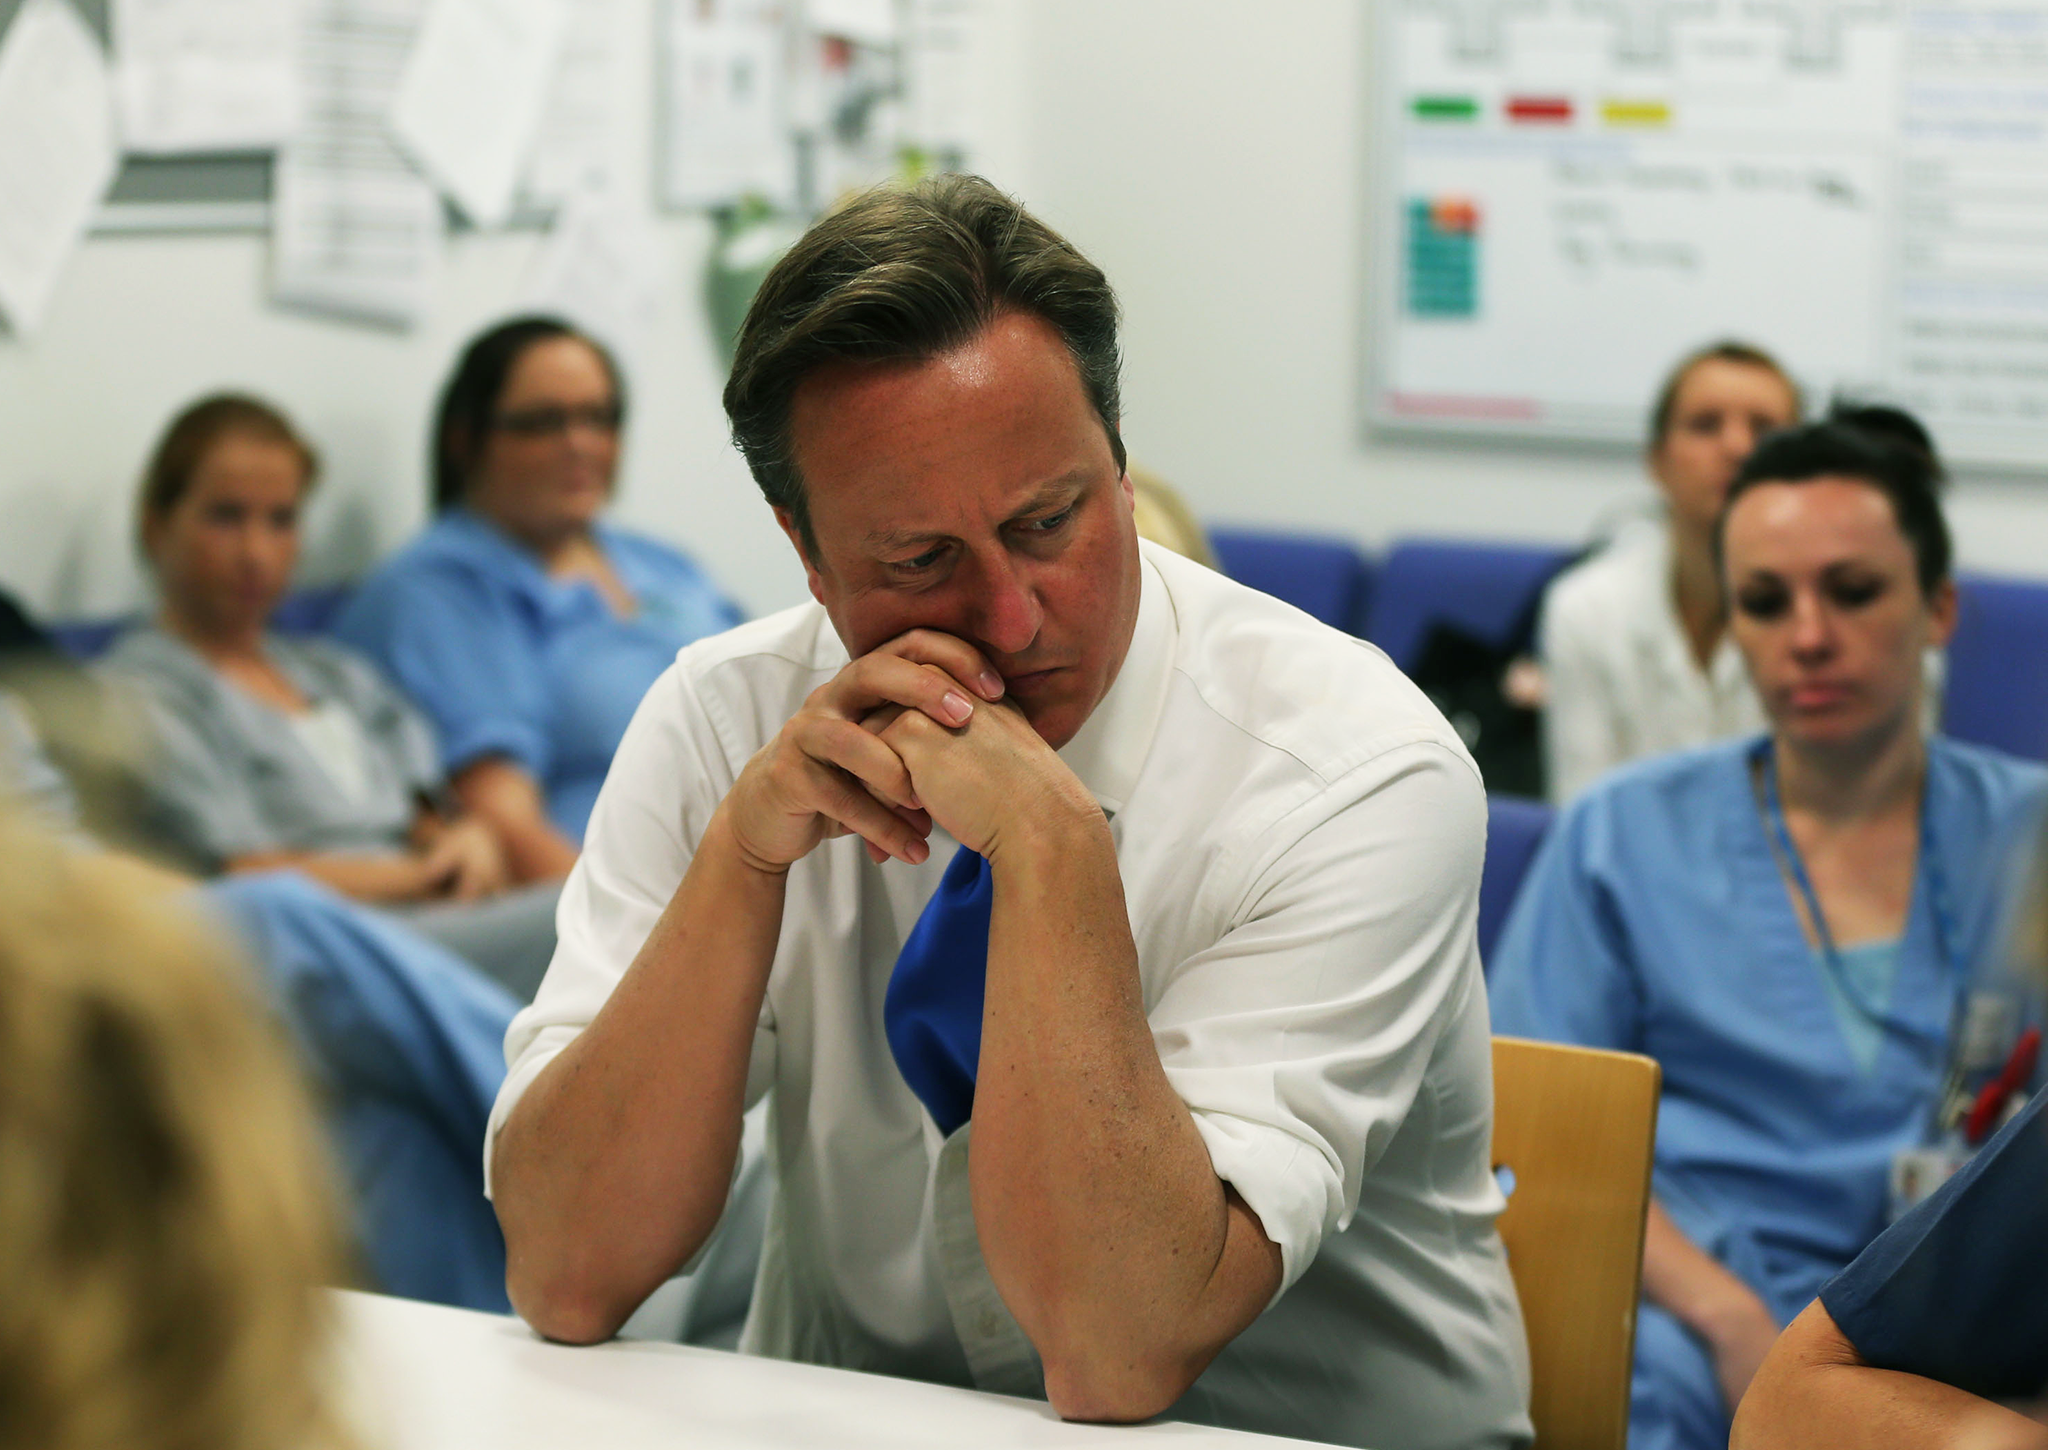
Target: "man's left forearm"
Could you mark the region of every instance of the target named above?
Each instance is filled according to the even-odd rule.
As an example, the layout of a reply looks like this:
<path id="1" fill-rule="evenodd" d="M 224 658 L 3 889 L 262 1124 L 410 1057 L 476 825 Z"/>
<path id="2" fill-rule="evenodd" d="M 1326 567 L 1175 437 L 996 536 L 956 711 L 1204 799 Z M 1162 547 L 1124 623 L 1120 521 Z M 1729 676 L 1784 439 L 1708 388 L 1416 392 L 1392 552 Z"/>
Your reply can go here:
<path id="1" fill-rule="evenodd" d="M 995 891 L 970 1176 L 977 1229 L 992 1278 L 1045 1362 L 1048 1396 L 1068 1418 L 1122 1420 L 1148 1417 L 1171 1404 L 1222 1346 L 1261 1312 L 1280 1282 L 1281 1256 L 1248 1208 L 1219 1181 L 1191 1116 L 1166 1079 L 1146 1019 L 1136 960 L 1111 834 L 1092 801 L 1058 801 L 1038 811 L 991 854 Z"/>

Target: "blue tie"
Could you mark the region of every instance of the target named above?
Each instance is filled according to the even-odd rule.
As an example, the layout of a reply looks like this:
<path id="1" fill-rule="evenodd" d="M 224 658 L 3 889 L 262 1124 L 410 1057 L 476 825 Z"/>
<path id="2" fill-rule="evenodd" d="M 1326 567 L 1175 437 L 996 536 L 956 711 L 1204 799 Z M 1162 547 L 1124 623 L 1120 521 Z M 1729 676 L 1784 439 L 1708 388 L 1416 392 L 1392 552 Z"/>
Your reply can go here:
<path id="1" fill-rule="evenodd" d="M 884 1000 L 884 1032 L 903 1078 L 925 1105 L 942 1132 L 949 1136 L 971 1117 L 979 1055 L 993 889 L 992 874 L 986 859 L 962 846 L 948 866 L 940 884 L 901 948 Z"/>

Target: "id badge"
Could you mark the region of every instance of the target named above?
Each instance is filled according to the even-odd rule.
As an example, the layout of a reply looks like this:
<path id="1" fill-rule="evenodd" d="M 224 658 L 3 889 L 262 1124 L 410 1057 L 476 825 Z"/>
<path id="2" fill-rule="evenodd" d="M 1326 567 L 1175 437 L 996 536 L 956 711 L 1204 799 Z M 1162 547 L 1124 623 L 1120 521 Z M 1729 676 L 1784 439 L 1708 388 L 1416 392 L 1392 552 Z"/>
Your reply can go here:
<path id="1" fill-rule="evenodd" d="M 2006 1059 L 2019 1035 L 2019 1004 L 2010 993 L 1979 989 L 1968 994 L 1954 1051 L 1956 1065 L 1965 1076 L 1995 1073 Z"/>
<path id="2" fill-rule="evenodd" d="M 1894 1155 L 1890 1171 L 1887 1222 L 1895 1222 L 1938 1189 L 1971 1158 L 1971 1151 L 1956 1137 L 1942 1143 L 1903 1150 Z"/>

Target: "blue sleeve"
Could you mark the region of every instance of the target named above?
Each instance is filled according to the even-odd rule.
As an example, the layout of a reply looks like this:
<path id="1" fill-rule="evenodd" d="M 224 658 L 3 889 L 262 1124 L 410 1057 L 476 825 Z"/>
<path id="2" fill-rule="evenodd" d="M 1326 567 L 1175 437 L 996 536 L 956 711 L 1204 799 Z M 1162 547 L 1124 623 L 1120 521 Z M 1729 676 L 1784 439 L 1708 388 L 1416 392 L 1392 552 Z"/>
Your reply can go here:
<path id="1" fill-rule="evenodd" d="M 1852 1264 L 1822 1287 L 1820 1301 L 1865 1362 L 1875 1367 L 1932 1379 L 1990 1400 L 2034 1398 L 2048 1381 L 2048 1276 L 2042 1268 L 2041 1243 L 2048 1226 L 2048 1094 L 2040 1095 L 1964 1169 L 1870 1244 Z"/>
<path id="2" fill-rule="evenodd" d="M 1541 847 L 1498 942 L 1489 987 L 1493 1030 L 1500 1034 L 1617 1050 L 1642 1051 L 1642 984 L 1616 897 L 1607 832 L 1593 809 L 1602 799 L 1597 793 L 1568 808 Z"/>
<path id="3" fill-rule="evenodd" d="M 538 778 L 546 777 L 552 758 L 547 697 L 534 642 L 509 593 L 491 589 L 486 581 L 450 568 L 416 568 L 372 579 L 350 604 L 337 626 L 337 636 L 370 656 L 422 708 L 435 726 L 445 770 L 452 775 L 481 758 L 506 757 Z"/>

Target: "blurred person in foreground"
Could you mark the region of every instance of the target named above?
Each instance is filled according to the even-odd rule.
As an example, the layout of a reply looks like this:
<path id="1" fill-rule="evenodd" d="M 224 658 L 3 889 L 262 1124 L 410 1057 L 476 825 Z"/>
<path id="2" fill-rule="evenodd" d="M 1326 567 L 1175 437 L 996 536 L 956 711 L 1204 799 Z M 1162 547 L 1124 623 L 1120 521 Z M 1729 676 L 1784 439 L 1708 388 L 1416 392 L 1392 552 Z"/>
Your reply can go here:
<path id="1" fill-rule="evenodd" d="M 1486 806 L 1475 766 L 1446 721 L 1375 649 L 1138 537 L 1120 426 L 1116 303 L 1102 271 L 986 180 L 952 176 L 864 195 L 818 223 L 776 266 L 750 309 L 725 397 L 737 440 L 804 569 L 815 601 L 689 647 L 653 688 L 622 744 L 563 899 L 561 947 L 533 1007 L 514 1021 L 489 1158 L 515 1305 L 543 1335 L 595 1342 L 692 1253 L 724 1212 L 743 1108 L 769 1095 L 777 1195 L 744 1350 L 1047 1398 L 1065 1418 L 1126 1421 L 1159 1414 L 1392 1450 L 1523 1445 L 1529 1438 L 1526 1342 L 1495 1221 L 1503 1202 L 1491 1170 L 1491 1054 L 1475 931 Z"/>
<path id="2" fill-rule="evenodd" d="M 1960 1084 L 1999 1073 L 2039 996 L 2004 973 L 1999 944 L 2010 869 L 2048 794 L 2042 767 L 1926 733 L 1924 651 L 1947 640 L 1956 616 L 1950 542 L 1926 457 L 1835 423 L 1774 434 L 1749 457 L 1730 488 L 1715 538 L 1731 606 L 1729 626 L 1770 723 L 1769 733 L 1638 762 L 1601 780 L 1563 812 L 1528 874 L 1495 954 L 1493 1027 L 1501 1033 L 1650 1054 L 1664 1070 L 1637 1336 L 1630 1434 L 1632 1450 L 1703 1450 L 1726 1445 L 1730 1415 L 1781 1328 L 1885 1227 L 1895 1167 L 1923 1150 Z"/>
<path id="3" fill-rule="evenodd" d="M 2048 1450 L 2048 1425 L 2041 1421 L 2048 1389 L 2048 1092 L 2040 1092 L 1962 1170 L 1878 1238 L 1790 1324 L 1764 1361 L 1734 1421 L 1732 1450 L 1798 1450 L 1822 1444 L 1834 1450 Z M 2023 968 L 2048 985 L 2048 835 L 2039 838 L 2016 951 Z"/>
<path id="4" fill-rule="evenodd" d="M 336 1450 L 350 1442 L 324 1389 L 333 1306 L 315 1287 L 336 1282 L 343 1270 L 340 1233 L 312 1111 L 283 1041 L 260 1007 L 255 984 L 212 929 L 156 876 L 115 857 L 61 846 L 10 806 L 0 813 L 0 1286 L 0 1450 Z"/>
<path id="5" fill-rule="evenodd" d="M 147 752 L 121 702 L 55 650 L 17 608 L 24 625 L 21 647 L 0 651 L 0 809 L 24 811 L 84 859 L 103 859 L 131 877 L 187 894 L 194 908 L 214 916 L 255 965 L 263 999 L 286 1029 L 310 1080 L 348 1191 L 349 1229 L 371 1286 L 393 1294 L 487 1311 L 504 1312 L 504 1241 L 483 1193 L 477 1146 L 504 1069 L 500 1044 L 519 1003 L 469 963 L 409 929 L 293 871 L 264 871 L 203 884 L 152 863 L 168 853 L 134 779 Z"/>

